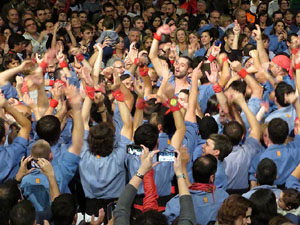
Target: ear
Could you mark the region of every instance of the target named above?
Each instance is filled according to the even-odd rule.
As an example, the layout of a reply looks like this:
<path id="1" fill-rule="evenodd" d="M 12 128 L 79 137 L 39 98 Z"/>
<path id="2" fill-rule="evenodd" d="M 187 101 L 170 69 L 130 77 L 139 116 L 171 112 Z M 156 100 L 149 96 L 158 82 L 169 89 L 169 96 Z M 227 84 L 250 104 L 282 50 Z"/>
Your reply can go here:
<path id="1" fill-rule="evenodd" d="M 188 73 L 192 73 L 193 71 L 192 67 L 191 66 L 188 70 Z"/>
<path id="2" fill-rule="evenodd" d="M 216 149 L 214 149 L 214 155 L 215 157 L 219 157 L 220 154 L 220 150 Z"/>
<path id="3" fill-rule="evenodd" d="M 53 159 L 53 155 L 52 150 L 49 155 L 49 161 L 51 162 Z"/>
<path id="4" fill-rule="evenodd" d="M 210 176 L 209 181 L 210 184 L 213 184 L 215 180 L 215 174 L 214 174 Z"/>
<path id="5" fill-rule="evenodd" d="M 77 224 L 77 213 L 75 213 L 72 224 Z"/>
<path id="6" fill-rule="evenodd" d="M 257 176 L 255 172 L 254 176 L 257 178 Z"/>

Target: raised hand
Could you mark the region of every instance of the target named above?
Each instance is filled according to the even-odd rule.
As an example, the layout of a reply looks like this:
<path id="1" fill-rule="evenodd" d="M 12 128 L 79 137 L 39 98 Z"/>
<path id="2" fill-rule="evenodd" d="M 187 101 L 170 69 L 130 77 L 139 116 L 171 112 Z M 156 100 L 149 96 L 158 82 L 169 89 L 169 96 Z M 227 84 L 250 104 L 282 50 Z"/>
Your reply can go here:
<path id="1" fill-rule="evenodd" d="M 261 36 L 262 36 L 260 27 L 257 23 L 256 25 L 256 29 L 252 31 L 252 35 L 256 41 L 261 40 Z"/>
<path id="2" fill-rule="evenodd" d="M 228 61 L 231 67 L 235 72 L 239 72 L 242 68 L 242 66 L 240 62 L 238 61 L 232 61 L 234 62 Z"/>
<path id="3" fill-rule="evenodd" d="M 234 21 L 235 25 L 233 29 L 234 35 L 239 35 L 241 31 L 241 29 L 239 23 L 238 24 L 237 20 Z"/>
<path id="4" fill-rule="evenodd" d="M 37 162 L 40 167 L 40 171 L 46 175 L 48 177 L 54 177 L 55 173 L 54 175 L 54 172 L 53 168 L 51 164 L 48 160 L 43 158 L 39 158 Z"/>
<path id="5" fill-rule="evenodd" d="M 139 79 L 135 79 L 134 85 L 134 89 L 136 93 L 138 96 L 138 97 L 143 98 L 144 98 L 144 90 L 145 92 L 144 84 L 142 82 L 141 83 Z"/>
<path id="6" fill-rule="evenodd" d="M 163 35 L 161 34 L 167 35 L 171 34 L 176 28 L 176 26 L 174 26 L 170 27 L 169 25 L 165 24 L 163 25 L 157 29 L 157 32 L 155 32 L 159 35 Z"/>
<path id="7" fill-rule="evenodd" d="M 160 162 L 157 162 L 153 163 L 153 159 L 155 155 L 160 151 L 158 150 L 154 150 L 150 152 L 149 153 L 149 149 L 143 145 L 141 145 L 143 148 L 144 149 L 142 155 L 140 156 L 141 160 L 141 165 L 139 169 L 139 170 L 143 175 L 145 174 L 158 164 Z"/>

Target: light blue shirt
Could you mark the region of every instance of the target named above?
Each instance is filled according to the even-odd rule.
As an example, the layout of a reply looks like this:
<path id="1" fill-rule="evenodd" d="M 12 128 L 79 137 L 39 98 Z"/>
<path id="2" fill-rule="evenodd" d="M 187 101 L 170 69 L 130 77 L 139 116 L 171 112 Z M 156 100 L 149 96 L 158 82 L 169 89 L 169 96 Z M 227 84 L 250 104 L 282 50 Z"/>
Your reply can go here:
<path id="1" fill-rule="evenodd" d="M 225 167 L 225 172 L 228 178 L 228 189 L 244 189 L 248 188 L 248 173 L 251 161 L 254 155 L 258 154 L 261 151 L 262 147 L 259 141 L 251 137 L 247 137 L 244 143 L 245 144 L 239 144 L 241 145 L 234 146 L 232 152 L 224 159 Z"/>
<path id="2" fill-rule="evenodd" d="M 248 199 L 250 199 L 251 195 L 257 191 L 257 190 L 262 189 L 267 189 L 271 190 L 275 195 L 277 200 L 278 199 L 280 198 L 280 192 L 281 194 L 282 190 L 278 189 L 276 185 L 261 185 L 256 187 L 255 187 L 242 195 L 244 197 Z"/>
<path id="3" fill-rule="evenodd" d="M 199 103 L 203 113 L 204 113 L 207 107 L 207 103 L 209 98 L 215 94 L 215 93 L 212 87 L 214 85 L 210 84 L 203 84 L 198 87 L 199 92 L 198 99 L 198 103 Z"/>
<path id="4" fill-rule="evenodd" d="M 85 195 L 85 197 L 92 199 L 105 199 L 118 198 L 122 191 L 125 186 L 125 179 L 126 175 L 125 170 L 126 145 L 132 142 L 124 136 L 120 135 L 118 140 L 115 143 L 114 149 L 110 155 L 105 157 L 97 156 L 93 155 L 89 150 L 88 142 L 87 141 L 88 135 L 88 131 L 85 131 L 84 142 L 80 156 L 81 158 L 79 169 L 81 180 Z"/>
<path id="5" fill-rule="evenodd" d="M 299 193 L 300 191 L 300 180 L 292 175 L 290 175 L 287 180 L 285 185 L 287 189 L 288 188 L 292 188 L 298 190 Z"/>

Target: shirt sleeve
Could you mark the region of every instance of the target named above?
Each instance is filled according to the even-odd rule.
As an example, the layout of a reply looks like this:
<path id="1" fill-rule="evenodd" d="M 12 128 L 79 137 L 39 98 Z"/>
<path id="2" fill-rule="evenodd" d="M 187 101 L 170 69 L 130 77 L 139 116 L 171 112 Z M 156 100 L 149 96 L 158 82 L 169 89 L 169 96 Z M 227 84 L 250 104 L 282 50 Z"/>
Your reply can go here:
<path id="1" fill-rule="evenodd" d="M 193 123 L 191 122 L 185 121 L 186 131 L 185 136 L 183 141 L 183 145 L 184 145 L 188 148 L 188 152 L 192 155 L 193 152 L 195 148 L 196 140 L 197 142 L 198 131 L 198 127 L 197 123 Z"/>
<path id="2" fill-rule="evenodd" d="M 300 191 L 300 180 L 292 175 L 290 175 L 286 181 L 286 185 L 285 183 L 286 188 L 290 188 L 297 189 L 299 193 Z"/>
<path id="3" fill-rule="evenodd" d="M 67 183 L 72 179 L 76 171 L 79 164 L 80 158 L 80 157 L 73 153 L 67 152 L 65 152 L 61 158 L 61 161 L 56 165 L 58 165 L 62 175 Z"/>

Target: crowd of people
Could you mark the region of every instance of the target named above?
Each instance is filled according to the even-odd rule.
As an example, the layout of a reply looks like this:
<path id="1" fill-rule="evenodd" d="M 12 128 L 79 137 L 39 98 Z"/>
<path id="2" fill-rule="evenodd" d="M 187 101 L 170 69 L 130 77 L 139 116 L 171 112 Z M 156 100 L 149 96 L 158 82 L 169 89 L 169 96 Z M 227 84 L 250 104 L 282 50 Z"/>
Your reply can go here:
<path id="1" fill-rule="evenodd" d="M 0 225 L 28 225 L 41 224 L 66 225 L 89 224 L 93 225 L 110 224 L 168 225 L 173 224 L 263 225 L 300 224 L 300 18 L 300 2 L 296 0 L 134 0 L 1 0 L 0 32 Z"/>

